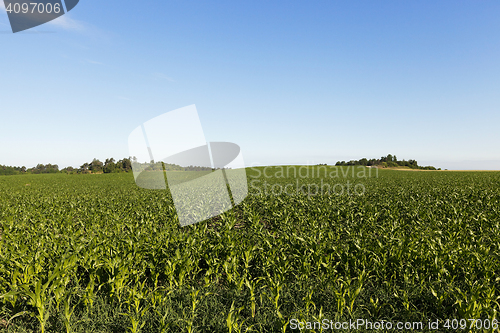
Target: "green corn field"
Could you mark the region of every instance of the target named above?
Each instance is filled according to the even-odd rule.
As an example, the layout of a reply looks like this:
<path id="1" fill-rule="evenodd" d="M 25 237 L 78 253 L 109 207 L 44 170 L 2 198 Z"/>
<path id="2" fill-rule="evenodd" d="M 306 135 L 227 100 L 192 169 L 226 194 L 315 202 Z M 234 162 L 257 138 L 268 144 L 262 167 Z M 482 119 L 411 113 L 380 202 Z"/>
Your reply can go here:
<path id="1" fill-rule="evenodd" d="M 425 328 L 429 322 L 439 321 L 439 332 L 452 332 L 454 328 L 445 328 L 446 320 L 480 319 L 482 324 L 500 319 L 500 172 L 475 172 L 368 170 L 328 167 L 326 172 L 309 173 L 307 178 L 281 172 L 279 168 L 247 168 L 249 195 L 242 203 L 224 214 L 190 226 L 180 227 L 169 191 L 140 189 L 131 174 L 69 175 L 63 174 L 0 176 L 0 332 L 299 332 L 291 326 L 292 319 L 304 322 L 343 322 L 351 320 L 422 322 Z M 484 325 L 472 330 L 490 332 L 500 330 Z M 324 332 L 331 330 L 312 328 L 301 331 Z M 333 190 L 320 194 L 322 187 Z M 361 332 L 348 328 L 342 332 Z"/>

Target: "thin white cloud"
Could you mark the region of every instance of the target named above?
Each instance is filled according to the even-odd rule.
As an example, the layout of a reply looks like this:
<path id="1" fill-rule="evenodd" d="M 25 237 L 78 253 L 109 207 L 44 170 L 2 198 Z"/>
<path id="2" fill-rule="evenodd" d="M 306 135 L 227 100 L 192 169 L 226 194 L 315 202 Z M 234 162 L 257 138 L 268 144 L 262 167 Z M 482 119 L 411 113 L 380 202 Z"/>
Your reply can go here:
<path id="1" fill-rule="evenodd" d="M 83 22 L 75 20 L 71 18 L 66 14 L 66 15 L 61 16 L 51 21 L 47 22 L 49 24 L 65 29 L 65 30 L 82 31 L 85 29 Z"/>
<path id="2" fill-rule="evenodd" d="M 132 99 L 122 96 L 116 96 L 118 99 L 123 100 L 130 101 L 134 101 Z"/>
<path id="3" fill-rule="evenodd" d="M 175 82 L 175 80 L 162 73 L 156 72 L 158 73 L 153 73 L 153 76 L 158 79 L 161 79 L 166 80 L 171 82 Z"/>
<path id="4" fill-rule="evenodd" d="M 96 61 L 91 60 L 87 60 L 86 59 L 87 63 L 99 65 L 104 65 L 103 63 Z"/>

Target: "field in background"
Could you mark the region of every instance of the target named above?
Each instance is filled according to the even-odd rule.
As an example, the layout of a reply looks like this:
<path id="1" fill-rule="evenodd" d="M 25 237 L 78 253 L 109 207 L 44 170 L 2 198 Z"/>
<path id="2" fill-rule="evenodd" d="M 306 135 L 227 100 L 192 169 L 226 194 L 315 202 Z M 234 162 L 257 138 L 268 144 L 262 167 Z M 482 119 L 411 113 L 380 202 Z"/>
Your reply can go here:
<path id="1" fill-rule="evenodd" d="M 196 225 L 180 228 L 168 191 L 138 189 L 131 174 L 71 175 L 28 175 L 0 177 L 0 332 L 236 332 L 250 328 L 256 332 L 290 331 L 290 320 L 319 321 L 325 318 L 334 321 L 353 319 L 416 321 L 480 318 L 492 320 L 498 317 L 500 290 L 500 172 L 399 172 L 392 170 L 365 171 L 364 177 L 360 169 L 327 167 L 327 174 L 302 176 L 283 173 L 280 167 L 248 169 L 249 196 L 233 210 Z M 337 190 L 326 193 L 313 192 L 327 184 Z M 348 186 L 359 191 L 347 193 Z"/>

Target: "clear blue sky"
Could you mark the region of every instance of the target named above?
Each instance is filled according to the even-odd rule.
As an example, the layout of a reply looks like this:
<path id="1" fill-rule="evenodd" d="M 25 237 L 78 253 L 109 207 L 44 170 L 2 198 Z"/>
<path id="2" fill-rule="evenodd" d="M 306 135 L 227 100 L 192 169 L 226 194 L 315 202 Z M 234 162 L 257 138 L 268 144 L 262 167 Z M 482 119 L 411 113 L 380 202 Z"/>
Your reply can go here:
<path id="1" fill-rule="evenodd" d="M 186 1 L 115 1 L 82 0 L 70 13 L 50 23 L 25 32 L 11 34 L 5 9 L 0 11 L 0 164 L 32 167 L 39 163 L 54 163 L 60 166 L 78 166 L 93 159 L 120 158 L 128 156 L 128 134 L 139 125 L 157 115 L 195 103 L 208 141 L 230 141 L 240 145 L 247 165 L 334 163 L 339 160 L 379 157 L 391 153 L 402 159 L 416 159 L 420 164 L 452 169 L 500 169 L 500 1 Z"/>

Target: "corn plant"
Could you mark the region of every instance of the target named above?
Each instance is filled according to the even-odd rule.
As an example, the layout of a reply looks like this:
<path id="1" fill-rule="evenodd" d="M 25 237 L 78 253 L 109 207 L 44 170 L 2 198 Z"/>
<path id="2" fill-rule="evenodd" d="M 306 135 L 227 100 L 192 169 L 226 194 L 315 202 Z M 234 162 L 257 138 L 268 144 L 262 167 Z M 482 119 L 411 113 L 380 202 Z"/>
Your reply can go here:
<path id="1" fill-rule="evenodd" d="M 311 165 L 300 170 L 310 172 L 307 178 L 287 174 L 286 167 L 248 168 L 249 183 L 256 180 L 244 201 L 228 212 L 191 226 L 180 227 L 175 207 L 169 191 L 140 189 L 131 174 L 77 175 L 25 175 L 0 177 L 0 313 L 9 331 L 30 331 L 34 322 L 45 332 L 56 328 L 89 332 L 106 331 L 158 332 L 189 331 L 287 331 L 291 318 L 309 321 L 325 318 L 342 321 L 354 318 L 362 318 L 426 321 L 430 318 L 469 318 L 496 319 L 500 306 L 500 172 L 402 172 L 381 169 L 376 176 L 358 177 L 368 169 L 327 166 L 319 175 Z M 334 193 L 312 195 L 300 191 L 300 185 L 348 186 L 361 185 L 367 190 L 362 195 Z M 298 180 L 299 190 L 288 194 L 269 192 L 273 188 L 296 187 Z"/>

